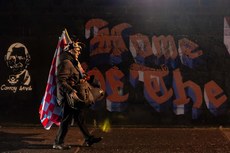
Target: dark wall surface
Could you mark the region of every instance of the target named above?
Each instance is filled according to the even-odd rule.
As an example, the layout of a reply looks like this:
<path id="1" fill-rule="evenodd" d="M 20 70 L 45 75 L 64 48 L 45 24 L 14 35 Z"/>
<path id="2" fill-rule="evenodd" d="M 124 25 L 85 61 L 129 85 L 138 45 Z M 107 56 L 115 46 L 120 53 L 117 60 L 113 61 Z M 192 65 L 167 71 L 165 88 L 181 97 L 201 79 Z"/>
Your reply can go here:
<path id="1" fill-rule="evenodd" d="M 61 33 L 66 28 L 71 38 L 87 44 L 79 59 L 91 70 L 96 67 L 102 74 L 106 90 L 106 96 L 104 100 L 92 107 L 89 113 L 89 123 L 101 122 L 108 117 L 113 125 L 176 125 L 180 124 L 189 125 L 202 124 L 200 125 L 219 124 L 229 125 L 230 79 L 230 54 L 224 43 L 225 36 L 224 25 L 226 18 L 227 29 L 230 24 L 228 18 L 230 14 L 230 1 L 226 0 L 132 0 L 118 0 L 114 1 L 102 0 L 81 0 L 77 1 L 71 0 L 50 0 L 44 1 L 32 0 L 0 0 L 0 87 L 0 123 L 40 123 L 38 110 L 44 94 L 51 62 Z M 30 80 L 20 83 L 21 78 L 17 78 L 17 68 L 10 65 L 13 59 L 9 59 L 9 53 L 15 49 L 10 49 L 10 45 L 17 46 L 16 54 L 18 58 L 20 51 L 24 53 L 26 48 L 29 55 L 21 58 L 23 66 L 18 62 L 17 66 L 24 70 L 22 76 Z M 158 84 L 154 78 L 158 77 Z M 165 67 L 165 73 L 161 66 Z M 113 94 L 116 90 L 119 94 Z M 111 80 L 110 76 L 116 78 Z M 121 87 L 117 84 L 122 83 Z"/>

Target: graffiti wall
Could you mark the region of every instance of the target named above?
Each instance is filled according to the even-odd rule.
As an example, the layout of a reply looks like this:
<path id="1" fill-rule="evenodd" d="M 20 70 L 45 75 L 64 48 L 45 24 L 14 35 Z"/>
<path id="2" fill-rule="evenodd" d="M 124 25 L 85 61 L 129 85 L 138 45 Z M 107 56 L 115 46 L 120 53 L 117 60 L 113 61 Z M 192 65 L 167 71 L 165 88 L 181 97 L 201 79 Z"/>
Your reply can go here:
<path id="1" fill-rule="evenodd" d="M 172 35 L 158 35 L 150 36 L 139 33 L 135 34 L 128 34 L 124 31 L 133 27 L 127 23 L 122 23 L 109 29 L 109 23 L 102 19 L 90 19 L 85 26 L 85 37 L 88 39 L 90 48 L 90 63 L 94 70 L 90 72 L 97 76 L 99 80 L 103 83 L 103 87 L 106 91 L 107 95 L 106 100 L 106 109 L 111 112 L 122 112 L 127 110 L 132 103 L 130 99 L 140 92 L 142 93 L 142 103 L 146 102 L 158 113 L 170 111 L 177 115 L 182 115 L 189 114 L 192 119 L 198 119 L 202 113 L 208 110 L 214 116 L 222 115 L 227 112 L 228 104 L 228 98 L 225 92 L 218 83 L 211 79 L 206 78 L 202 84 L 196 83 L 196 78 L 183 76 L 185 75 L 197 75 L 202 78 L 208 76 L 208 70 L 201 68 L 207 66 L 208 63 L 204 52 L 201 48 L 198 43 L 192 41 L 185 37 L 176 41 Z M 204 71 L 204 75 L 196 72 L 200 68 Z M 99 70 L 106 65 L 104 72 Z M 187 74 L 182 73 L 186 70 L 190 72 Z M 137 91 L 136 88 L 141 88 L 141 91 Z M 135 95 L 130 95 L 131 91 Z"/>
<path id="2" fill-rule="evenodd" d="M 95 75 L 106 92 L 105 98 L 92 106 L 88 113 L 88 123 L 93 124 L 99 124 L 105 120 L 109 120 L 113 125 L 176 125 L 180 124 L 187 125 L 206 125 L 211 123 L 218 125 L 228 125 L 229 119 L 230 74 L 229 68 L 230 64 L 229 38 L 230 18 L 226 7 L 227 1 L 218 2 L 196 1 L 190 1 L 182 3 L 178 0 L 174 2 L 166 1 L 151 1 L 141 2 L 135 1 L 128 3 L 122 1 L 114 2 L 100 2 L 85 1 L 78 5 L 69 1 L 65 3 L 57 1 L 51 1 L 37 5 L 37 2 L 12 2 L 0 1 L 1 17 L 5 19 L 5 23 L 0 26 L 2 30 L 0 34 L 0 56 L 1 60 L 0 73 L 0 122 L 5 123 L 15 123 L 40 124 L 38 110 L 44 93 L 50 67 L 57 43 L 63 29 L 67 28 L 72 39 L 84 42 L 85 46 L 80 58 L 83 66 L 89 75 Z M 103 6 L 105 11 L 100 10 Z M 24 8 L 23 12 L 18 11 Z"/>

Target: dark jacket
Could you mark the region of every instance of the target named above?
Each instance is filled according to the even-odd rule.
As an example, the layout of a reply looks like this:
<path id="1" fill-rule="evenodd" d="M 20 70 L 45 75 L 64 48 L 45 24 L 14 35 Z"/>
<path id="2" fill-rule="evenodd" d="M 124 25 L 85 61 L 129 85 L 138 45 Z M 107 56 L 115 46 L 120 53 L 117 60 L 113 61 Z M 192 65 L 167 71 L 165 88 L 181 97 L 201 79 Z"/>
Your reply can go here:
<path id="1" fill-rule="evenodd" d="M 65 103 L 65 95 L 66 93 L 70 94 L 71 92 L 75 90 L 74 88 L 79 82 L 82 77 L 81 78 L 80 72 L 77 66 L 78 62 L 71 53 L 67 52 L 63 52 L 60 56 L 60 64 L 58 65 L 57 78 L 57 100 L 59 105 L 63 104 L 64 101 Z"/>

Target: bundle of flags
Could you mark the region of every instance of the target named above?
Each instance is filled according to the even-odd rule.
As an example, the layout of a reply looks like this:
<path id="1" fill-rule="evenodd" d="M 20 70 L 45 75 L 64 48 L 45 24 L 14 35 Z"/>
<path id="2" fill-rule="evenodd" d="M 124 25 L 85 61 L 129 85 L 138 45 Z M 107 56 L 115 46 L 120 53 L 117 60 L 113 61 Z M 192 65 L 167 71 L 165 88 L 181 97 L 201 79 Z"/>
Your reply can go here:
<path id="1" fill-rule="evenodd" d="M 45 129 L 49 130 L 53 124 L 54 122 L 56 125 L 60 125 L 60 120 L 62 117 L 62 108 L 58 105 L 57 100 L 57 67 L 60 62 L 59 57 L 62 52 L 63 52 L 64 48 L 67 44 L 71 42 L 71 40 L 69 37 L 67 30 L 65 29 L 62 33 L 61 37 L 59 39 L 55 52 L 52 62 L 48 77 L 48 79 L 44 95 L 41 103 L 39 109 L 40 118 L 41 122 Z"/>

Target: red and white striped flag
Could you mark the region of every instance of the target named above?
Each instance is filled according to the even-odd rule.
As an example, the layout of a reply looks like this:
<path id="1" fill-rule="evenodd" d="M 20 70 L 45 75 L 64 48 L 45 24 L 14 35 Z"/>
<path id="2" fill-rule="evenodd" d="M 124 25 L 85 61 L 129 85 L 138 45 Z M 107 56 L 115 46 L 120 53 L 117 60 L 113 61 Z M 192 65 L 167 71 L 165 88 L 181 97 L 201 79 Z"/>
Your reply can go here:
<path id="1" fill-rule="evenodd" d="M 53 124 L 54 122 L 56 125 L 60 125 L 60 120 L 62 117 L 62 109 L 59 105 L 58 107 L 57 98 L 57 67 L 60 62 L 59 57 L 62 52 L 63 52 L 64 48 L 67 44 L 71 42 L 71 39 L 70 39 L 66 30 L 65 29 L 62 33 L 61 37 L 59 39 L 52 62 L 51 67 L 50 69 L 47 83 L 45 93 L 40 106 L 39 109 L 40 118 L 41 122 L 45 129 L 49 130 Z"/>

